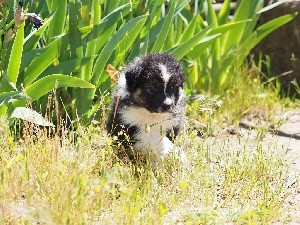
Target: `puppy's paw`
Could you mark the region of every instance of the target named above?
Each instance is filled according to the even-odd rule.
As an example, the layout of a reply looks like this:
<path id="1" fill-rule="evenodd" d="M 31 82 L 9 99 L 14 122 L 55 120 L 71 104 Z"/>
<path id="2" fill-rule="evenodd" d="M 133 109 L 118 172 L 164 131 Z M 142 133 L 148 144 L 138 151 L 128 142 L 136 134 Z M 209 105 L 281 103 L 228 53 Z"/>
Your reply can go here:
<path id="1" fill-rule="evenodd" d="M 188 161 L 185 153 L 182 147 L 175 146 L 170 140 L 169 138 L 165 137 L 164 137 L 161 142 L 161 147 L 162 151 L 161 152 L 161 156 L 162 158 L 166 158 L 167 156 L 171 156 L 178 160 L 183 164 L 188 164 Z"/>

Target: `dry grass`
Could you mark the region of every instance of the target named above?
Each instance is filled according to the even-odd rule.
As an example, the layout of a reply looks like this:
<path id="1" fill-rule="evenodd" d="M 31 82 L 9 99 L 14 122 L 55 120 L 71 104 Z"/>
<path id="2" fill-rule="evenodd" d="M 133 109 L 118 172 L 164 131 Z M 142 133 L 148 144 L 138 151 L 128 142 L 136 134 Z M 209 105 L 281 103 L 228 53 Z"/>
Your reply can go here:
<path id="1" fill-rule="evenodd" d="M 263 145 L 259 135 L 250 141 L 249 136 L 230 138 L 202 138 L 198 136 L 199 132 L 191 121 L 202 119 L 206 128 L 203 132 L 213 131 L 218 124 L 234 123 L 245 111 L 249 112 L 252 103 L 252 109 L 263 109 L 267 112 L 278 104 L 278 96 L 265 92 L 271 98 L 261 98 L 260 93 L 265 93 L 259 84 L 250 82 L 249 86 L 244 86 L 238 83 L 234 94 L 229 93 L 229 97 L 221 97 L 223 104 L 214 116 L 208 113 L 196 112 L 201 105 L 191 104 L 188 113 L 189 119 L 182 136 L 177 139 L 177 144 L 185 147 L 190 164 L 186 167 L 171 159 L 166 160 L 163 166 L 152 170 L 148 164 L 135 165 L 123 159 L 119 159 L 116 150 L 111 147 L 109 138 L 104 130 L 103 125 L 92 125 L 86 128 L 80 127 L 75 131 L 63 130 L 62 136 L 47 137 L 43 132 L 39 133 L 31 126 L 27 125 L 22 139 L 16 142 L 4 117 L 0 121 L 0 224 L 196 224 L 268 224 L 280 219 L 284 213 L 283 204 L 288 192 L 284 184 L 287 170 L 284 160 L 285 149 L 274 142 L 267 146 Z M 216 104 L 219 102 L 214 100 L 210 103 Z M 245 94 L 251 89 L 251 94 Z M 262 133 L 263 129 L 256 132 Z"/>
<path id="2" fill-rule="evenodd" d="M 73 131 L 60 138 L 45 138 L 41 137 L 37 140 L 33 140 L 32 136 L 26 136 L 23 141 L 15 142 L 3 120 L 0 135 L 0 175 L 0 222 L 4 224 L 157 224 L 171 224 L 182 222 L 189 224 L 221 224 L 231 222 L 241 223 L 245 222 L 266 223 L 279 217 L 284 195 L 283 180 L 285 169 L 282 155 L 262 149 L 258 141 L 256 149 L 248 151 L 246 145 L 240 149 L 232 149 L 225 141 L 220 143 L 205 140 L 198 137 L 195 132 L 187 129 L 186 133 L 178 140 L 178 144 L 184 146 L 188 151 L 188 155 L 191 164 L 187 167 L 182 167 L 175 161 L 171 159 L 166 162 L 164 166 L 153 171 L 147 166 L 135 165 L 119 160 L 111 147 L 104 131 L 99 127 L 80 128 L 77 132 L 77 143 L 72 142 Z"/>

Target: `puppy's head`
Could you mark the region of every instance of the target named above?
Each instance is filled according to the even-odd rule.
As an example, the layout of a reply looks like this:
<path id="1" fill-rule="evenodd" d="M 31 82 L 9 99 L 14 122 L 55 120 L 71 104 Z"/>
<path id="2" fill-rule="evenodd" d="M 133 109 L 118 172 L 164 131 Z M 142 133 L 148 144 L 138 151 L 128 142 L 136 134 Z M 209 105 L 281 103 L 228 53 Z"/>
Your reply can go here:
<path id="1" fill-rule="evenodd" d="M 148 111 L 156 113 L 167 112 L 176 104 L 180 96 L 183 92 L 184 73 L 178 61 L 173 57 L 167 54 L 154 54 L 136 58 L 133 62 L 126 67 L 124 73 L 126 81 L 126 87 L 135 105 L 146 108 Z"/>

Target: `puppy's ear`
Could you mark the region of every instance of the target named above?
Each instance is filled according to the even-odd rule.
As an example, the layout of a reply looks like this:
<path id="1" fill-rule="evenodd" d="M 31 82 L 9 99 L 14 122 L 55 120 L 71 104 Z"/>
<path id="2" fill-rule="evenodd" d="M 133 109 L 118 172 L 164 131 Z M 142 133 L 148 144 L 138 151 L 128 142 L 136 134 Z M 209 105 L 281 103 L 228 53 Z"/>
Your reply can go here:
<path id="1" fill-rule="evenodd" d="M 138 82 L 139 72 L 136 70 L 128 70 L 130 71 L 126 71 L 125 74 L 126 81 L 127 87 L 129 92 L 132 93 L 136 88 Z"/>

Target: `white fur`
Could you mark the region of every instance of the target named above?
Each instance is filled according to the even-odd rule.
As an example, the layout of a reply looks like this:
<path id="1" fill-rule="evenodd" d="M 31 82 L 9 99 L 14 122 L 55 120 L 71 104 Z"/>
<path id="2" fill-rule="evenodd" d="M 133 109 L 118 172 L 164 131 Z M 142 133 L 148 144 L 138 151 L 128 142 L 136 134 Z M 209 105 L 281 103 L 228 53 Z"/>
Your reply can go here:
<path id="1" fill-rule="evenodd" d="M 173 144 L 165 135 L 167 131 L 172 128 L 172 114 L 168 113 L 151 113 L 144 108 L 130 107 L 124 107 L 121 111 L 121 116 L 124 123 L 134 125 L 141 129 L 136 135 L 135 138 L 140 140 L 137 144 L 136 142 L 133 147 L 139 149 L 156 150 L 158 154 L 164 156 L 168 154 L 173 147 Z"/>
<path id="2" fill-rule="evenodd" d="M 186 162 L 186 158 L 183 150 L 175 146 L 165 135 L 168 130 L 172 129 L 172 126 L 176 126 L 180 122 L 181 118 L 173 118 L 172 114 L 167 112 L 163 113 L 151 113 L 145 108 L 130 106 L 128 106 L 121 109 L 120 113 L 121 119 L 124 124 L 130 124 L 131 126 L 135 126 L 139 128 L 139 132 L 135 135 L 135 139 L 140 140 L 132 145 L 136 149 L 150 151 L 154 150 L 160 157 L 165 157 L 171 153 L 177 158 L 179 158 L 182 162 Z M 125 72 L 120 74 L 117 86 L 117 91 L 118 95 L 122 98 L 128 97 L 130 94 L 127 89 L 126 79 Z M 164 82 L 164 86 L 165 92 L 168 83 L 172 75 L 167 71 L 167 67 L 162 64 L 158 64 L 161 71 L 162 78 Z M 127 70 L 134 70 L 140 66 L 141 59 L 137 58 L 128 66 Z M 174 102 L 174 98 L 167 97 L 164 103 L 171 106 Z M 180 100 L 185 96 L 182 87 L 179 92 Z"/>
<path id="3" fill-rule="evenodd" d="M 136 126 L 140 128 L 140 131 L 136 134 L 135 138 L 140 142 L 134 143 L 133 147 L 140 150 L 145 151 L 150 151 L 154 150 L 157 154 L 163 158 L 170 154 L 172 154 L 182 162 L 187 162 L 187 160 L 183 150 L 175 146 L 165 135 L 168 129 L 171 129 L 174 121 L 172 119 L 172 114 L 168 113 L 151 113 L 144 108 L 130 107 L 124 107 L 120 112 L 123 122 L 127 124 L 131 124 Z"/>
<path id="4" fill-rule="evenodd" d="M 167 84 L 171 76 L 168 72 L 167 69 L 167 67 L 165 65 L 161 64 L 159 64 L 159 67 L 161 71 L 162 77 L 164 81 L 164 87 L 166 91 Z"/>
<path id="5" fill-rule="evenodd" d="M 171 76 L 172 75 L 168 73 L 167 68 L 165 65 L 161 64 L 159 64 L 159 67 L 161 71 L 162 76 L 164 83 L 164 92 L 166 92 L 167 85 Z M 164 102 L 164 104 L 168 105 L 172 105 L 174 101 L 174 99 L 167 97 Z"/>
<path id="6" fill-rule="evenodd" d="M 118 92 L 117 90 L 117 92 L 120 97 L 124 98 L 130 95 L 130 94 L 127 89 L 127 87 L 125 75 L 124 73 L 121 73 L 118 80 L 117 87 Z"/>
<path id="7" fill-rule="evenodd" d="M 173 101 L 173 100 L 174 99 L 167 97 L 164 102 L 164 104 L 168 105 L 172 105 Z"/>
<path id="8" fill-rule="evenodd" d="M 140 66 L 141 62 L 142 64 L 142 59 L 140 57 L 136 57 L 134 61 L 127 66 L 125 71 L 121 73 L 118 79 L 117 86 L 117 92 L 119 97 L 124 98 L 130 95 L 130 94 L 127 89 L 126 77 L 125 76 L 126 71 L 128 71 L 134 70 L 138 70 Z"/>

